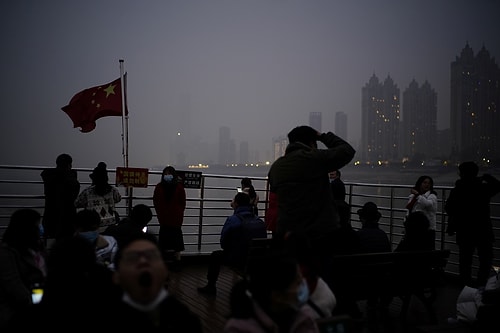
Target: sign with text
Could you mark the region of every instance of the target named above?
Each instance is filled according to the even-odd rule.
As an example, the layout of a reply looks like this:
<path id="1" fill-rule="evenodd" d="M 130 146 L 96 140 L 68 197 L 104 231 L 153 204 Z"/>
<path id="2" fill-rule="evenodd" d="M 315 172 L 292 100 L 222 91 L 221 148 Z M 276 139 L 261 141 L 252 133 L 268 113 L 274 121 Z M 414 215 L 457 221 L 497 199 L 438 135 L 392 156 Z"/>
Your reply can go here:
<path id="1" fill-rule="evenodd" d="M 148 176 L 149 170 L 145 168 L 134 168 L 116 167 L 116 186 L 133 187 L 148 187 Z"/>
<path id="2" fill-rule="evenodd" d="M 199 189 L 201 188 L 202 172 L 188 171 L 181 171 L 177 170 L 177 173 L 179 177 L 183 180 L 183 184 L 185 188 L 190 188 Z"/>

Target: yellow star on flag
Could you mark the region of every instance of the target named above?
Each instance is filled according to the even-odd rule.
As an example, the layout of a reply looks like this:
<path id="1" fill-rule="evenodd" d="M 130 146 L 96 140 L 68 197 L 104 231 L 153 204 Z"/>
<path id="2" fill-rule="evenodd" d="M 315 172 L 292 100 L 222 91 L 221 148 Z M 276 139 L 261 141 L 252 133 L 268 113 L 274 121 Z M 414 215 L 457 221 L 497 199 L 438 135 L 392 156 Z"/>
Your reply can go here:
<path id="1" fill-rule="evenodd" d="M 117 86 L 115 85 L 111 84 L 105 89 L 104 90 L 106 93 L 106 98 L 111 94 L 115 95 L 114 88 Z"/>

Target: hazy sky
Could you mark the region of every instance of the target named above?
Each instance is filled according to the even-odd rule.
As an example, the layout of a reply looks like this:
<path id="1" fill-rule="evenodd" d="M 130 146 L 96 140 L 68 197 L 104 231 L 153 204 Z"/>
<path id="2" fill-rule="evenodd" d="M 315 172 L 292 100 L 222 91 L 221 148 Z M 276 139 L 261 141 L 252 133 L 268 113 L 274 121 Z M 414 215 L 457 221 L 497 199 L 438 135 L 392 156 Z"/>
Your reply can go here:
<path id="1" fill-rule="evenodd" d="M 500 56 L 500 1 L 496 0 L 365 0 L 340 1 L 332 0 L 224 0 L 130 1 L 126 0 L 42 1 L 5 0 L 0 2 L 1 155 L 0 164 L 53 165 L 57 155 L 65 151 L 73 156 L 75 167 L 93 167 L 102 159 L 111 167 L 122 165 L 122 130 L 120 117 L 100 118 L 93 132 L 81 133 L 61 109 L 80 90 L 112 81 L 120 76 L 119 59 L 124 59 L 124 69 L 128 73 L 129 139 L 129 166 L 148 167 L 173 163 L 172 155 L 183 150 L 191 161 L 195 156 L 216 161 L 219 126 L 229 126 L 235 143 L 248 140 L 252 154 L 257 150 L 262 160 L 269 157 L 273 137 L 284 135 L 293 127 L 308 123 L 309 112 L 323 112 L 323 131 L 334 130 L 334 112 L 342 111 L 348 114 L 348 141 L 356 147 L 360 140 L 361 89 L 374 73 L 383 81 L 389 74 L 403 93 L 413 78 L 420 84 L 427 80 L 438 93 L 438 129 L 449 128 L 449 96 L 450 64 L 468 42 L 475 54 L 484 45 L 497 60 Z"/>

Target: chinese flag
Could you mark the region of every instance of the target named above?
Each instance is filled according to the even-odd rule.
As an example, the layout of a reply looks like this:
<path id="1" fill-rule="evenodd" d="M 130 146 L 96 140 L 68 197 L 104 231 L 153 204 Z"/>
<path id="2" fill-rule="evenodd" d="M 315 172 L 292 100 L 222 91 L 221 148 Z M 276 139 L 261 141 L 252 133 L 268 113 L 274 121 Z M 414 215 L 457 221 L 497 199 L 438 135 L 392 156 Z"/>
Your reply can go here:
<path id="1" fill-rule="evenodd" d="M 122 106 L 121 79 L 119 78 L 109 83 L 102 85 L 89 88 L 79 92 L 73 96 L 68 105 L 61 108 L 70 117 L 73 122 L 74 128 L 81 127 L 80 131 L 86 133 L 92 131 L 96 126 L 95 121 L 101 117 L 112 116 L 122 116 Z"/>

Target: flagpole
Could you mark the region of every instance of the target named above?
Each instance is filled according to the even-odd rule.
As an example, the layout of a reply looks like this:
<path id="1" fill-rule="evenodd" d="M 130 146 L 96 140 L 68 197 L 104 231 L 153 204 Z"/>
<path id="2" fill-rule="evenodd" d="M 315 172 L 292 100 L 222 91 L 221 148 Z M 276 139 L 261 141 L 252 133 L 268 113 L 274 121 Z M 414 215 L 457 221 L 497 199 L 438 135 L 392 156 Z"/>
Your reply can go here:
<path id="1" fill-rule="evenodd" d="M 124 167 L 128 168 L 129 164 L 128 155 L 128 118 L 126 94 L 126 77 L 124 71 L 124 59 L 119 59 L 120 67 L 121 88 L 122 106 L 122 147 L 124 163 Z M 132 187 L 126 186 L 126 195 L 128 199 L 127 206 L 127 216 L 129 216 L 132 208 Z"/>
<path id="2" fill-rule="evenodd" d="M 126 82 L 124 74 L 124 59 L 119 59 L 120 67 L 121 88 L 122 106 L 122 151 L 124 167 L 128 167 L 128 115 L 126 112 Z"/>

